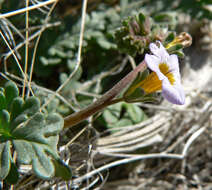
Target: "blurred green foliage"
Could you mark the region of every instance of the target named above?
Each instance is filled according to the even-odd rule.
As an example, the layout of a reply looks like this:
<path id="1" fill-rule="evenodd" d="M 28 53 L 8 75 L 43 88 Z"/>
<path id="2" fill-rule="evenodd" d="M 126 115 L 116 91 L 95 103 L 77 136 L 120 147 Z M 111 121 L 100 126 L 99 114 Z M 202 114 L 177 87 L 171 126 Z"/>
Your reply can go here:
<path id="1" fill-rule="evenodd" d="M 185 1 L 181 0 L 177 8 L 178 9 L 190 15 L 194 18 L 201 19 L 208 19 L 212 20 L 212 12 L 210 8 L 208 7 L 212 5 L 212 1 L 210 0 L 189 0 Z"/>
<path id="2" fill-rule="evenodd" d="M 153 0 L 149 0 L 144 3 L 144 7 L 145 6 L 154 14 L 159 12 L 170 11 L 177 13 L 184 13 L 191 16 L 192 18 L 200 20 L 203 19 L 207 19 L 211 20 L 212 18 L 212 13 L 210 8 L 208 7 L 211 6 L 212 2 L 211 0 L 180 0 L 176 1 L 168 0 L 163 0 L 157 1 Z"/>
<path id="3" fill-rule="evenodd" d="M 138 105 L 126 103 L 122 102 L 123 103 L 118 103 L 110 106 L 107 108 L 106 108 L 101 117 L 100 120 L 103 125 L 108 128 L 112 128 L 128 126 L 139 123 L 147 119 L 147 115 L 144 112 Z"/>

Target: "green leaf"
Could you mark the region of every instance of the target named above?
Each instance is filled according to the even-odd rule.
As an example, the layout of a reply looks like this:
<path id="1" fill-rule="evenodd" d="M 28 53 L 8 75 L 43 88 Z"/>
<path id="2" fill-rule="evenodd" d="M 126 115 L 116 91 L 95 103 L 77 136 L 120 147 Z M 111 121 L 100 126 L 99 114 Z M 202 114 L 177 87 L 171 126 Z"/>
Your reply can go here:
<path id="1" fill-rule="evenodd" d="M 179 50 L 183 49 L 183 45 L 181 44 L 178 44 L 174 45 L 167 49 L 167 50 L 169 54 L 173 54 L 173 52 L 175 52 Z"/>
<path id="2" fill-rule="evenodd" d="M 69 172 L 65 168 L 66 167 L 60 160 L 57 150 L 57 146 L 59 138 L 59 134 L 63 127 L 64 121 L 62 117 L 57 113 L 45 114 L 40 112 L 40 102 L 38 98 L 34 97 L 29 97 L 24 101 L 22 98 L 18 97 L 18 89 L 14 83 L 7 83 L 5 89 L 0 92 L 0 102 L 5 102 L 6 106 L 2 106 L 0 112 L 0 180 L 5 180 L 9 183 L 13 184 L 18 181 L 18 171 L 11 157 L 13 151 L 17 151 L 17 162 L 20 164 L 30 164 L 35 174 L 39 177 L 45 179 L 49 179 L 57 173 L 64 171 L 65 173 Z M 58 165 L 54 164 L 53 160 L 58 160 Z M 56 171 L 58 168 L 60 171 Z M 60 176 L 65 177 L 60 174 Z"/>
<path id="3" fill-rule="evenodd" d="M 141 122 L 142 121 L 146 119 L 147 117 L 143 111 L 139 106 L 133 104 L 129 104 L 124 102 L 121 102 L 110 106 L 103 112 L 102 117 L 104 119 L 104 123 L 103 123 L 106 127 L 111 128 L 126 126 Z"/>
<path id="4" fill-rule="evenodd" d="M 161 13 L 159 14 L 155 16 L 154 15 L 154 20 L 157 22 L 171 22 L 175 19 L 174 18 L 171 14 L 167 13 Z"/>
<path id="5" fill-rule="evenodd" d="M 60 160 L 53 160 L 54 165 L 56 169 L 55 174 L 56 177 L 60 177 L 64 180 L 70 180 L 72 176 L 71 168 L 66 165 L 65 163 Z"/>
<path id="6" fill-rule="evenodd" d="M 40 106 L 40 102 L 38 98 L 34 97 L 29 97 L 25 102 L 23 105 L 23 108 L 22 109 L 24 114 L 28 114 L 26 115 L 31 116 L 34 114 L 39 111 Z"/>
<path id="7" fill-rule="evenodd" d="M 10 136 L 9 131 L 9 125 L 10 115 L 7 110 L 3 109 L 5 110 L 0 110 L 0 134 L 3 134 L 7 136 Z M 0 141 L 1 143 L 1 139 Z"/>
<path id="8" fill-rule="evenodd" d="M 18 170 L 16 166 L 12 161 L 11 163 L 11 168 L 9 173 L 5 179 L 5 181 L 9 184 L 16 184 L 19 178 L 19 175 Z"/>
<path id="9" fill-rule="evenodd" d="M 12 142 L 14 143 L 13 144 L 15 148 L 18 153 L 18 162 L 23 164 L 27 164 L 31 162 L 32 158 L 34 155 L 34 153 L 32 149 L 33 147 L 31 146 L 33 145 L 23 140 L 16 140 Z"/>
<path id="10" fill-rule="evenodd" d="M 135 86 L 137 86 L 137 84 L 144 80 L 149 74 L 149 72 L 147 69 L 141 73 L 139 73 L 135 80 L 132 83 L 125 92 L 123 96 L 124 98 L 128 99 L 132 98 L 141 97 L 144 95 L 144 91 L 140 88 L 139 87 L 135 89 Z"/>
<path id="11" fill-rule="evenodd" d="M 62 62 L 63 61 L 59 58 L 51 58 L 47 59 L 47 58 L 41 56 L 40 59 L 40 60 L 43 64 L 44 65 L 46 66 L 49 65 L 47 66 L 52 65 L 56 65 Z"/>
<path id="12" fill-rule="evenodd" d="M 145 22 L 146 16 L 142 13 L 140 12 L 138 15 L 139 22 L 142 22 L 140 23 Z"/>
<path id="13" fill-rule="evenodd" d="M 113 123 L 108 125 L 108 128 L 112 128 L 121 127 L 128 126 L 133 124 L 131 120 L 128 118 L 124 118 L 118 121 L 119 122 Z"/>
<path id="14" fill-rule="evenodd" d="M 175 36 L 174 32 L 171 32 L 166 38 L 164 42 L 164 45 L 166 45 L 173 41 L 175 37 Z"/>
<path id="15" fill-rule="evenodd" d="M 5 109 L 7 105 L 6 102 L 6 98 L 3 92 L 0 92 L 0 110 Z"/>
<path id="16" fill-rule="evenodd" d="M 142 102 L 142 103 L 146 102 L 151 103 L 156 103 L 158 100 L 157 94 L 155 93 L 151 93 L 153 94 L 147 94 L 143 96 L 139 97 L 132 99 L 134 98 L 130 99 L 125 99 L 125 102 L 130 103 Z"/>
<path id="17" fill-rule="evenodd" d="M 67 65 L 71 73 L 72 72 L 73 72 L 76 66 L 76 60 L 74 59 L 75 60 L 68 59 L 67 61 Z M 72 80 L 76 80 L 77 82 L 78 78 L 79 80 L 82 74 L 82 68 L 80 65 L 78 69 L 73 76 Z"/>
<path id="18" fill-rule="evenodd" d="M 111 49 L 109 48 L 113 47 L 111 43 L 109 42 L 108 41 L 106 38 L 101 37 L 97 39 L 98 44 L 103 48 L 106 49 Z"/>
<path id="19" fill-rule="evenodd" d="M 129 95 L 131 96 L 128 96 L 124 97 L 124 101 L 127 102 L 133 102 L 134 100 L 141 99 L 145 96 L 145 93 L 143 89 L 139 88 L 137 88 L 137 90 L 136 88 L 132 94 Z"/>
<path id="20" fill-rule="evenodd" d="M 81 87 L 81 83 L 73 79 L 72 81 L 71 79 L 63 89 L 63 93 L 66 94 L 70 93 L 68 94 L 70 94 L 71 97 L 71 95 L 70 91 L 74 90 L 73 91 Z M 68 79 L 68 75 L 66 73 L 62 73 L 60 76 L 60 79 L 61 83 L 65 83 L 63 82 L 66 81 Z"/>
<path id="21" fill-rule="evenodd" d="M 6 142 L 4 143 L 0 143 L 0 180 L 2 180 L 6 178 L 6 177 L 9 173 L 11 164 L 10 163 L 10 142 Z"/>
<path id="22" fill-rule="evenodd" d="M 112 105 L 107 108 L 103 113 L 103 117 L 106 123 L 111 124 L 109 123 L 114 123 L 118 121 L 120 116 L 122 105 L 122 103 L 118 103 L 113 105 Z"/>
<path id="23" fill-rule="evenodd" d="M 14 120 L 17 116 L 21 114 L 22 110 L 22 107 L 24 103 L 23 99 L 19 97 L 16 98 L 15 97 L 11 106 L 11 120 Z"/>
<path id="24" fill-rule="evenodd" d="M 59 104 L 59 100 L 57 98 L 53 99 L 47 106 L 47 110 L 49 114 L 50 113 L 56 112 L 56 111 L 58 108 Z"/>
<path id="25" fill-rule="evenodd" d="M 45 179 L 49 179 L 54 176 L 55 169 L 50 157 L 46 154 L 45 149 L 47 150 L 48 149 L 43 146 L 38 145 L 40 144 L 32 144 L 34 156 L 36 157 L 32 158 L 32 163 L 33 169 L 36 175 L 41 178 Z"/>
<path id="26" fill-rule="evenodd" d="M 12 136 L 16 139 L 12 141 L 16 150 L 18 155 L 17 159 L 19 163 L 24 164 L 28 164 L 32 163 L 32 167 L 36 175 L 44 179 L 48 179 L 54 176 L 55 169 L 51 157 L 58 158 L 56 146 L 58 141 L 58 135 L 61 130 L 63 126 L 63 119 L 57 114 L 51 114 L 46 117 L 41 113 L 36 113 L 26 124 L 15 129 L 12 133 Z"/>
<path id="27" fill-rule="evenodd" d="M 178 51 L 174 51 L 173 54 L 176 54 L 178 57 L 183 58 L 185 57 L 185 54 L 180 50 Z"/>
<path id="28" fill-rule="evenodd" d="M 19 95 L 19 91 L 16 85 L 15 84 L 15 83 L 9 81 L 9 82 L 6 83 L 5 88 L 5 94 L 7 106 L 8 110 L 10 110 L 11 102 L 12 104 L 13 99 Z"/>
<path id="29" fill-rule="evenodd" d="M 34 114 L 39 111 L 40 106 L 40 102 L 38 98 L 34 97 L 31 97 L 27 98 L 25 102 L 24 102 L 22 98 L 18 97 L 14 99 L 11 106 L 11 124 L 10 128 L 11 132 L 15 128 L 20 124 L 27 120 L 28 117 L 33 115 Z"/>
<path id="30" fill-rule="evenodd" d="M 126 110 L 128 113 L 131 119 L 134 123 L 138 123 L 142 121 L 144 116 L 144 114 L 142 110 L 137 105 L 133 104 L 125 104 Z"/>

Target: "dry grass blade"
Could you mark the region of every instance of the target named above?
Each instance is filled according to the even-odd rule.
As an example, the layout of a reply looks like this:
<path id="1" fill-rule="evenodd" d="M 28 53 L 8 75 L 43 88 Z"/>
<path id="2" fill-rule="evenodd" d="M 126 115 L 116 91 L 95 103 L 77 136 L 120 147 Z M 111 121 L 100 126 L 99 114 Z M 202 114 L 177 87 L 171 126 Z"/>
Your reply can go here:
<path id="1" fill-rule="evenodd" d="M 40 8 L 37 9 L 44 14 L 45 14 L 49 13 L 47 12 L 51 10 L 50 9 L 47 5 L 45 6 L 43 6 Z M 34 5 L 42 3 L 41 1 L 35 0 L 31 0 L 31 3 Z"/>
<path id="2" fill-rule="evenodd" d="M 59 0 L 47 0 L 49 1 L 42 2 L 38 4 L 24 8 L 18 10 L 3 14 L 0 14 L 0 19 L 5 18 L 12 17 L 10 16 L 15 16 L 15 15 L 24 13 L 28 11 L 34 10 L 47 5 L 52 4 L 58 1 Z"/>
<path id="3" fill-rule="evenodd" d="M 23 87 L 22 94 L 23 99 L 25 95 L 25 90 L 26 84 L 28 81 L 26 77 L 27 76 L 28 66 L 28 58 L 29 42 L 28 40 L 29 36 L 29 11 L 26 11 L 25 18 L 25 30 L 26 28 L 25 35 L 26 42 L 25 45 L 25 58 L 24 71 L 25 75 Z M 30 7 L 29 6 L 29 0 L 24 1 L 26 2 L 26 8 Z"/>
<path id="4" fill-rule="evenodd" d="M 10 44 L 10 45 L 13 50 L 16 46 L 15 40 L 14 39 L 13 34 L 11 30 L 11 29 L 15 31 L 20 37 L 24 39 L 24 37 L 13 24 L 9 22 L 10 21 L 4 18 L 0 20 L 0 24 L 1 22 L 0 26 L 1 30 L 9 44 Z M 18 59 L 21 59 L 20 55 L 16 50 L 15 53 Z"/>

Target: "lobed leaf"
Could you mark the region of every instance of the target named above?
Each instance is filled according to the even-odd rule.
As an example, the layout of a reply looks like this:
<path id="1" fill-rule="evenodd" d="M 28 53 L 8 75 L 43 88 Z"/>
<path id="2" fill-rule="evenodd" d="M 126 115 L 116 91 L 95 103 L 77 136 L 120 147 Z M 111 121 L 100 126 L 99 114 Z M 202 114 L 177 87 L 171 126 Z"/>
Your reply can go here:
<path id="1" fill-rule="evenodd" d="M 27 164 L 31 165 L 34 172 L 39 178 L 48 179 L 56 175 L 69 180 L 71 176 L 70 168 L 61 161 L 57 152 L 57 145 L 60 131 L 62 130 L 64 123 L 63 119 L 60 115 L 55 113 L 45 114 L 40 112 L 40 102 L 38 98 L 34 97 L 29 97 L 24 101 L 22 98 L 18 97 L 18 89 L 14 83 L 9 82 L 5 86 L 5 90 L 0 92 L 0 102 L 2 102 L 0 113 L 0 180 L 5 180 L 12 185 L 18 181 L 18 171 L 11 157 L 13 149 L 17 152 L 17 162 L 20 164 Z M 55 164 L 55 160 L 57 160 L 57 164 Z M 64 170 L 64 174 L 60 173 Z"/>

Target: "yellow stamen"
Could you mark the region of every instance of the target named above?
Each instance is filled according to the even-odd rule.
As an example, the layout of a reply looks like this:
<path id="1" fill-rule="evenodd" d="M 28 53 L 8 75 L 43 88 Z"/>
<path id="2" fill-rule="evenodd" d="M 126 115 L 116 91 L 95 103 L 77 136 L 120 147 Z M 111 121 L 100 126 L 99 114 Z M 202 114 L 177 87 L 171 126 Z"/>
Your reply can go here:
<path id="1" fill-rule="evenodd" d="M 146 93 L 152 93 L 158 91 L 162 89 L 162 81 L 160 80 L 159 79 L 156 73 L 154 72 L 150 73 L 142 82 L 135 86 L 139 87 L 138 86 L 138 85 L 142 88 L 143 88 Z M 168 65 L 164 63 L 160 63 L 162 64 L 159 64 L 159 68 L 162 73 L 167 77 L 171 85 L 173 85 L 175 81 L 173 73 L 170 72 L 169 69 Z"/>

